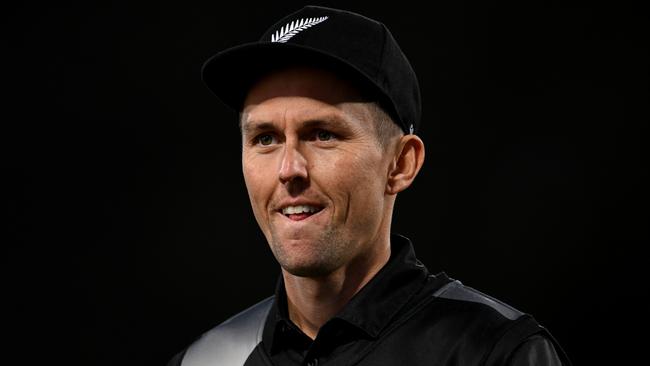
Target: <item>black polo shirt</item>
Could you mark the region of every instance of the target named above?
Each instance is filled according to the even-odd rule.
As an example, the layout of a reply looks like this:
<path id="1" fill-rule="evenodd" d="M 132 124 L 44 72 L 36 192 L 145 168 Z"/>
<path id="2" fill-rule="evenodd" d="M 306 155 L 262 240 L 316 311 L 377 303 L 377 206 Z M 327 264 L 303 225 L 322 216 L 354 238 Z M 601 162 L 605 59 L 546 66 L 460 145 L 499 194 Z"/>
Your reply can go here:
<path id="1" fill-rule="evenodd" d="M 432 276 L 423 264 L 417 260 L 410 240 L 394 233 L 391 237 L 391 255 L 388 262 L 344 307 L 340 312 L 322 326 L 314 340 L 305 335 L 289 318 L 284 283 L 281 275 L 274 296 L 237 315 L 208 332 L 169 362 L 169 365 L 197 366 L 218 365 L 270 365 L 305 366 L 328 365 L 336 366 L 353 365 L 513 365 L 569 365 L 568 359 L 552 336 L 529 315 L 521 312 L 502 302 L 466 286 L 442 273 Z"/>

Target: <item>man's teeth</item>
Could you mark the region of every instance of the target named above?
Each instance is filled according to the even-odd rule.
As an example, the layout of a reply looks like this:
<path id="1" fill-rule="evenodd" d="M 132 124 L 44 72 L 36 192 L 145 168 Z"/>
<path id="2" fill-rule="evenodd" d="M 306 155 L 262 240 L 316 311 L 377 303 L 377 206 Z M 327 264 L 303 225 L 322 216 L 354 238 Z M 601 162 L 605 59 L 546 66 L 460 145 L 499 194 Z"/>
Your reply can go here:
<path id="1" fill-rule="evenodd" d="M 303 205 L 300 205 L 296 206 L 289 206 L 282 209 L 282 213 L 285 215 L 292 214 L 297 214 L 305 212 L 313 213 L 318 211 L 318 208 L 314 207 L 315 206 Z"/>

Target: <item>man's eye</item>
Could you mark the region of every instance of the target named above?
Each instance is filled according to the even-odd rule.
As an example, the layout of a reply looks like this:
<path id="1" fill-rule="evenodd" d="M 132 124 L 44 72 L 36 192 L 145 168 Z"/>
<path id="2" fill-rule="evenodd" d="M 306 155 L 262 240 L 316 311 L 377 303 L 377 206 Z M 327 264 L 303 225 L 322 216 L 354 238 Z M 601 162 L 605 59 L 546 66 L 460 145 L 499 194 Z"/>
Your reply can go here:
<path id="1" fill-rule="evenodd" d="M 265 135 L 260 135 L 258 138 L 259 143 L 266 146 L 272 144 L 273 142 L 273 136 L 269 134 L 263 134 Z"/>
<path id="2" fill-rule="evenodd" d="M 320 130 L 319 132 L 318 130 L 317 136 L 320 141 L 326 141 L 330 140 L 333 136 L 334 135 L 330 132 L 322 130 Z"/>

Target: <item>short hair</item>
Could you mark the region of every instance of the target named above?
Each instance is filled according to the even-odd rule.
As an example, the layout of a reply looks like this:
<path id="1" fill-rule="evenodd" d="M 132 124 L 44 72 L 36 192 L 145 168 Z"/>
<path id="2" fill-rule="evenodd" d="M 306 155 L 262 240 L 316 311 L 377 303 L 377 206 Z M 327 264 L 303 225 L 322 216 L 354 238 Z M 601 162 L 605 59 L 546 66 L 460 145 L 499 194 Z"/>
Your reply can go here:
<path id="1" fill-rule="evenodd" d="M 391 143 L 393 139 L 404 134 L 402 129 L 377 101 L 369 103 L 369 107 L 377 141 L 380 147 L 385 151 L 392 145 Z"/>

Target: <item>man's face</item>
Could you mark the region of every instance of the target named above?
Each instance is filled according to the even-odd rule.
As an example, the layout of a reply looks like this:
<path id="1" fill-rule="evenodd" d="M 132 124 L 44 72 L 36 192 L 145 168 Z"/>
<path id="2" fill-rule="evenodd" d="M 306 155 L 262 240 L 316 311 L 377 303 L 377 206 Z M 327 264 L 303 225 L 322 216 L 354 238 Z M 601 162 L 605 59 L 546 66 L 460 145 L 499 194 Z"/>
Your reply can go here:
<path id="1" fill-rule="evenodd" d="M 284 270 L 298 276 L 316 277 L 325 275 L 356 261 L 361 261 L 371 252 L 380 232 L 380 228 L 390 224 L 390 205 L 386 193 L 387 174 L 392 158 L 379 147 L 367 103 L 363 101 L 352 86 L 327 71 L 307 68 L 294 68 L 274 73 L 261 80 L 250 90 L 245 102 L 242 123 L 242 162 L 243 172 L 254 214 L 276 258 Z"/>

